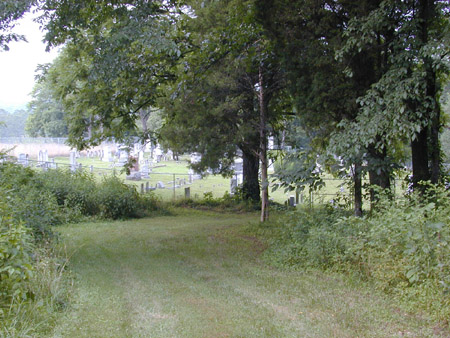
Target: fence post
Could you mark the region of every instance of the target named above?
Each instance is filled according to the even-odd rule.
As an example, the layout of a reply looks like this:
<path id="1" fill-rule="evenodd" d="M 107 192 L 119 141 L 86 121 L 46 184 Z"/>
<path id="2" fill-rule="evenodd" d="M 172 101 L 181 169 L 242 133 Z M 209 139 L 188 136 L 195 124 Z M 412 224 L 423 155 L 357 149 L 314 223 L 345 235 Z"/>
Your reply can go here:
<path id="1" fill-rule="evenodd" d="M 393 199 L 395 202 L 396 198 L 396 179 L 394 176 L 393 181 Z"/>
<path id="2" fill-rule="evenodd" d="M 176 186 L 175 188 L 176 182 L 175 183 L 176 179 L 175 174 L 174 173 L 173 176 L 173 198 L 175 201 L 176 197 Z"/>

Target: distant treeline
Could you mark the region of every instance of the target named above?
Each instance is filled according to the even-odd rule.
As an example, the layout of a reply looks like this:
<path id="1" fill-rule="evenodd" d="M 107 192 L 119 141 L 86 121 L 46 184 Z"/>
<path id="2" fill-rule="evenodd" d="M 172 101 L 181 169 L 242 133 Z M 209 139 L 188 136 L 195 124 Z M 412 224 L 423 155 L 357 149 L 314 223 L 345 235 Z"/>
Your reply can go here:
<path id="1" fill-rule="evenodd" d="M 5 110 L 0 108 L 0 137 L 20 137 L 25 136 L 25 126 L 29 113 L 27 110 L 23 109 L 16 110 L 13 112 L 9 112 Z"/>

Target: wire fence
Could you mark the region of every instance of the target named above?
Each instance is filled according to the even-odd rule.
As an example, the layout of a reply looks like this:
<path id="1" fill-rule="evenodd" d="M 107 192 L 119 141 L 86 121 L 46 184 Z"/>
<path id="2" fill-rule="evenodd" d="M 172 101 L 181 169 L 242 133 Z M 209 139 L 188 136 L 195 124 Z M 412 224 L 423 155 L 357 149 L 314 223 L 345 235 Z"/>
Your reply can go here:
<path id="1" fill-rule="evenodd" d="M 0 144 L 8 144 L 12 145 L 17 144 L 66 144 L 67 138 L 61 137 L 58 138 L 54 137 L 28 137 L 22 136 L 24 137 L 0 137 Z"/>
<path id="2" fill-rule="evenodd" d="M 164 165 L 156 165 L 144 171 L 143 170 L 126 175 L 121 164 L 105 162 L 104 166 L 90 164 L 58 162 L 53 159 L 49 161 L 43 161 L 28 159 L 15 159 L 11 159 L 22 165 L 46 171 L 60 168 L 74 171 L 87 171 L 98 177 L 110 175 L 117 175 L 124 179 L 126 184 L 135 186 L 140 193 L 147 193 L 152 191 L 163 199 L 201 198 L 210 193 L 214 197 L 221 197 L 228 193 L 233 194 L 242 180 L 241 176 L 237 174 L 230 178 L 214 175 L 203 176 L 194 173 L 170 172 L 164 172 Z M 286 192 L 281 189 L 273 189 L 278 183 L 270 183 L 270 197 L 273 201 L 291 206 L 325 204 L 352 206 L 353 202 L 353 194 L 346 181 L 342 179 L 323 177 L 325 185 L 321 190 L 313 191 L 306 189 L 302 192 Z M 394 195 L 399 194 L 404 190 L 400 180 L 396 179 L 390 184 Z M 363 180 L 363 193 L 365 202 L 369 200 L 368 180 Z"/>

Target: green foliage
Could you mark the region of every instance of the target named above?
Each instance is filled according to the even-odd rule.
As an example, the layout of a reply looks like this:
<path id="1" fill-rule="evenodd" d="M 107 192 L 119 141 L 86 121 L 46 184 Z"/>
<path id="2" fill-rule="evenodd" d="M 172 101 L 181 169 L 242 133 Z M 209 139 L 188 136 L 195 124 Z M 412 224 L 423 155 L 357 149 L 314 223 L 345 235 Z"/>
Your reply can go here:
<path id="1" fill-rule="evenodd" d="M 0 121 L 4 124 L 0 126 L 0 137 L 20 137 L 25 135 L 25 124 L 28 116 L 28 112 L 24 110 L 16 110 L 12 113 L 10 113 L 0 108 Z"/>
<path id="2" fill-rule="evenodd" d="M 8 43 L 15 41 L 25 40 L 24 36 L 13 33 L 11 31 L 14 27 L 16 23 L 15 21 L 22 17 L 30 8 L 35 1 L 36 0 L 2 0 L 0 3 L 0 48 L 5 51 L 9 50 Z"/>
<path id="3" fill-rule="evenodd" d="M 97 189 L 97 185 L 92 174 L 78 171 L 73 173 L 68 170 L 52 170 L 39 174 L 39 179 L 42 185 L 43 189 L 51 193 L 56 199 L 58 205 L 77 210 L 83 215 L 90 216 L 98 214 L 99 210 L 99 206 L 96 200 Z"/>
<path id="4" fill-rule="evenodd" d="M 25 128 L 28 135 L 32 137 L 63 137 L 67 136 L 68 132 L 67 122 L 65 120 L 65 114 L 64 109 L 60 100 L 56 99 L 48 81 L 41 81 L 35 85 L 32 93 L 33 99 L 29 104 L 30 115 L 28 117 Z"/>
<path id="5" fill-rule="evenodd" d="M 250 199 L 246 199 L 244 198 L 242 190 L 238 188 L 236 192 L 232 195 L 227 192 L 222 197 L 214 198 L 212 192 L 205 192 L 203 198 L 197 199 L 187 199 L 179 200 L 175 202 L 175 206 L 183 207 L 187 207 L 197 209 L 206 210 L 227 211 L 244 212 L 257 210 L 259 207 L 258 202 L 253 201 Z"/>
<path id="6" fill-rule="evenodd" d="M 29 168 L 25 168 L 21 166 L 9 163 L 4 163 L 0 165 L 0 187 L 9 193 L 6 201 L 8 209 L 15 222 L 21 222 L 27 227 L 32 230 L 33 236 L 36 240 L 40 240 L 44 238 L 52 235 L 51 227 L 62 223 L 63 217 L 62 210 L 58 205 L 55 196 L 41 186 L 38 173 Z"/>
<path id="7" fill-rule="evenodd" d="M 29 296 L 26 286 L 26 283 L 32 275 L 32 266 L 31 253 L 33 248 L 32 241 L 29 230 L 22 224 L 14 221 L 9 212 L 7 204 L 4 201 L 4 197 L 2 197 L 0 208 L 2 216 L 0 222 L 0 319 L 4 313 L 5 306 L 17 301 L 26 300 Z"/>
<path id="8" fill-rule="evenodd" d="M 382 197 L 377 208 L 372 215 L 364 218 L 350 216 L 341 210 L 328 207 L 317 209 L 294 212 L 281 219 L 275 227 L 269 231 L 268 237 L 272 238 L 271 246 L 266 257 L 276 264 L 293 267 L 318 268 L 353 274 L 371 282 L 378 288 L 404 301 L 411 309 L 418 308 L 428 312 L 438 319 L 446 319 L 450 314 L 450 223 L 447 218 L 450 213 L 450 192 L 440 188 L 430 187 L 428 196 L 424 199 L 415 195 L 395 202 L 386 197 Z"/>
<path id="9" fill-rule="evenodd" d="M 27 227 L 31 229 L 35 240 L 41 240 L 52 236 L 52 227 L 59 224 L 70 222 L 77 222 L 86 217 L 98 217 L 114 219 L 143 216 L 155 211 L 160 208 L 160 204 L 151 194 L 143 195 L 138 194 L 135 188 L 124 184 L 119 178 L 114 176 L 106 177 L 100 182 L 96 182 L 92 174 L 78 171 L 74 173 L 68 170 L 51 170 L 44 172 L 34 170 L 10 163 L 3 163 L 0 167 L 0 186 L 9 192 L 7 203 L 14 220 L 22 222 Z"/>
<path id="10" fill-rule="evenodd" d="M 139 203 L 139 195 L 137 192 L 135 187 L 125 185 L 122 180 L 114 176 L 104 178 L 104 179 L 98 188 L 97 195 L 97 199 L 100 208 L 100 212 L 103 217 L 114 219 L 121 219 L 129 217 L 135 217 L 138 215 Z"/>

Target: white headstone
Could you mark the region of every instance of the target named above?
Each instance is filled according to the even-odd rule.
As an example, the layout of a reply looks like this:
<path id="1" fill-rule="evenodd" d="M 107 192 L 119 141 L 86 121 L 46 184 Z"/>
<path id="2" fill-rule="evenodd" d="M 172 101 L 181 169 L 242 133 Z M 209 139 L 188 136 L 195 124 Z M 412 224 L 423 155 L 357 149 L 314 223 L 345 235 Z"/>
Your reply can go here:
<path id="1" fill-rule="evenodd" d="M 153 155 L 154 153 L 154 159 L 158 164 L 162 159 L 162 151 L 160 147 L 159 148 L 159 144 L 154 150 Z"/>
<path id="2" fill-rule="evenodd" d="M 24 166 L 28 166 L 28 154 L 21 153 L 20 155 L 19 153 L 18 159 L 18 163 Z"/>
<path id="3" fill-rule="evenodd" d="M 232 179 L 231 177 L 230 184 L 230 193 L 233 194 L 236 192 L 237 184 L 237 179 L 233 177 Z"/>
<path id="4" fill-rule="evenodd" d="M 38 164 L 42 164 L 43 160 L 43 154 L 42 150 L 39 150 L 38 157 Z"/>
<path id="5" fill-rule="evenodd" d="M 194 164 L 200 162 L 202 157 L 201 154 L 197 153 L 192 153 L 190 156 L 190 162 Z"/>
<path id="6" fill-rule="evenodd" d="M 143 178 L 149 178 L 150 169 L 148 164 L 146 163 L 144 163 L 141 168 L 141 174 Z"/>
<path id="7" fill-rule="evenodd" d="M 70 170 L 74 172 L 74 171 L 78 170 L 77 169 L 76 152 L 75 151 L 71 151 L 70 154 Z"/>
<path id="8" fill-rule="evenodd" d="M 113 160 L 111 150 L 109 146 L 105 146 L 103 150 L 103 156 L 102 161 L 107 162 L 112 162 Z"/>
<path id="9" fill-rule="evenodd" d="M 139 151 L 138 155 L 139 163 L 139 164 L 143 164 L 145 161 L 144 157 L 144 153 L 143 151 Z"/>

